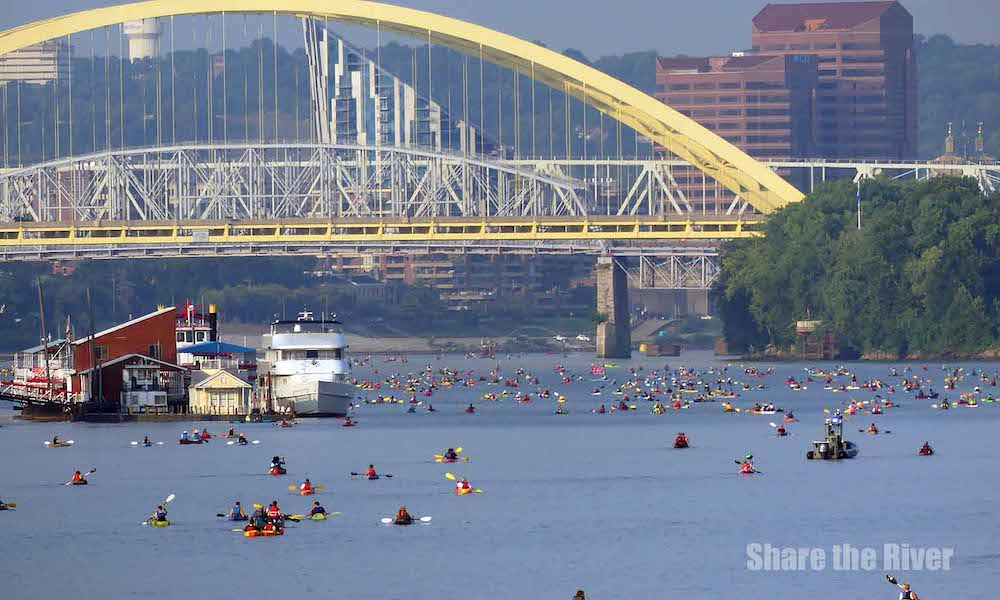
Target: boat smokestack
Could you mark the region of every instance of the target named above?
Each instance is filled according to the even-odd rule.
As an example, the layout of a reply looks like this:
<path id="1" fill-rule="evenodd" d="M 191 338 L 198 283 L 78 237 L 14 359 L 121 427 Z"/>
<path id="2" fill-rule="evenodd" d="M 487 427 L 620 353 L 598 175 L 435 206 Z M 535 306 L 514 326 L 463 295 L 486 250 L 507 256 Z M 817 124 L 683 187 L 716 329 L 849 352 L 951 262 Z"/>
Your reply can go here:
<path id="1" fill-rule="evenodd" d="M 209 304 L 209 322 L 210 330 L 209 341 L 214 342 L 218 342 L 218 321 L 216 304 Z"/>

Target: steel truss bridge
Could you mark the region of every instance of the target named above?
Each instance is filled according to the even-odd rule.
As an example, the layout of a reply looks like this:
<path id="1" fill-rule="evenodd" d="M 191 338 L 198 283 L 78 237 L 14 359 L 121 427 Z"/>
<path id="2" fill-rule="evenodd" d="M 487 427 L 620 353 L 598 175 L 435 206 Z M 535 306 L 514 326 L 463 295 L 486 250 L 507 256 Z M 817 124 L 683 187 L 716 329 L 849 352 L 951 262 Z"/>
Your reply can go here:
<path id="1" fill-rule="evenodd" d="M 718 272 L 717 245 L 724 240 L 758 235 L 762 216 L 740 199 L 708 203 L 704 198 L 715 195 L 715 182 L 679 185 L 674 174 L 692 170 L 681 160 L 498 160 L 408 148 L 304 144 L 184 145 L 101 153 L 0 171 L 0 260 L 97 259 L 298 254 L 330 256 L 345 252 L 400 252 L 606 254 L 635 258 L 627 266 L 634 283 L 642 288 L 705 289 L 713 284 Z M 1000 165 L 804 161 L 770 163 L 784 172 L 803 171 L 812 186 L 831 178 L 863 178 L 877 175 L 921 179 L 947 174 L 974 177 L 986 193 L 1000 188 Z"/>
<path id="2" fill-rule="evenodd" d="M 295 254 L 326 256 L 347 252 L 571 253 L 625 257 L 631 278 L 642 287 L 706 289 L 718 275 L 717 246 L 726 240 L 759 235 L 763 216 L 804 197 L 783 175 L 809 189 L 830 178 L 909 177 L 920 179 L 948 173 L 974 177 L 985 193 L 1000 188 L 1000 166 L 818 161 L 762 163 L 649 95 L 561 54 L 487 28 L 422 11 L 359 0 L 150 0 L 61 16 L 0 32 L 0 57 L 46 41 L 62 40 L 103 29 L 109 45 L 104 64 L 106 142 L 104 151 L 73 155 L 73 80 L 70 60 L 68 116 L 52 115 L 56 146 L 64 121 L 68 121 L 69 157 L 0 171 L 0 260 L 96 259 Z M 531 79 L 531 144 L 534 149 L 536 81 L 566 98 L 584 104 L 668 152 L 672 159 L 507 159 L 417 147 L 265 142 L 262 63 L 259 101 L 260 142 L 228 143 L 225 14 L 261 15 L 276 22 L 279 16 L 364 26 L 378 33 L 404 34 L 427 45 L 429 90 L 431 45 L 438 45 L 479 60 L 481 85 L 483 60 L 513 72 L 515 89 L 522 76 Z M 171 69 L 170 99 L 158 96 L 153 115 L 142 113 L 156 122 L 157 148 L 117 149 L 112 145 L 112 88 L 107 64 L 114 50 L 108 28 L 116 28 L 120 47 L 125 22 L 161 19 L 169 23 L 171 49 L 174 43 L 174 19 L 195 16 L 222 16 L 222 144 L 209 133 L 210 143 L 161 142 L 166 100 L 172 124 L 177 124 Z M 125 129 L 123 68 L 117 68 L 120 129 Z M 211 80 L 207 81 L 209 124 L 216 120 Z M 273 140 L 280 139 L 276 82 Z M 17 104 L 15 131 L 20 155 L 21 113 Z M 3 118 L 8 119 L 8 90 L 4 88 Z M 278 81 L 278 59 L 275 53 L 273 81 Z M 5 122 L 4 157 L 8 148 Z"/>

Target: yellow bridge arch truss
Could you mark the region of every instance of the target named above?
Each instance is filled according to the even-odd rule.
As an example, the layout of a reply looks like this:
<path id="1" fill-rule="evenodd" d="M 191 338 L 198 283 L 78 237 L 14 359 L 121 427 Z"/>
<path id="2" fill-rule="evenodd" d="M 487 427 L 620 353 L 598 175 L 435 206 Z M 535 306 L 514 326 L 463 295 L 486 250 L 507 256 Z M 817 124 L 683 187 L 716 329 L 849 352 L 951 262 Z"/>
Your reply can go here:
<path id="1" fill-rule="evenodd" d="M 75 13 L 32 23 L 0 33 L 0 56 L 46 41 L 61 39 L 82 32 L 142 19 L 227 13 L 255 13 L 326 19 L 399 33 L 476 56 L 526 75 L 537 81 L 568 94 L 597 109 L 657 143 L 706 174 L 765 214 L 802 199 L 803 194 L 773 171 L 705 128 L 647 94 L 593 68 L 543 47 L 485 27 L 428 12 L 363 0 L 150 0 Z"/>

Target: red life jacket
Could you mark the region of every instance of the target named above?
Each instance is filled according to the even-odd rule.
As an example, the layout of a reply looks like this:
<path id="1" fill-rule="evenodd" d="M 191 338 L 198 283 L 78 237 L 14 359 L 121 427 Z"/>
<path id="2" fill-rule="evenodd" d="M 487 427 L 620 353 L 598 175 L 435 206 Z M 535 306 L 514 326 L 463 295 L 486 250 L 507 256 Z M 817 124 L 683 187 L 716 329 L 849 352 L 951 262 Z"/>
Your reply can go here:
<path id="1" fill-rule="evenodd" d="M 373 469 L 368 469 L 366 473 L 366 475 L 370 477 L 372 476 L 376 476 L 377 474 L 375 470 Z"/>
<path id="2" fill-rule="evenodd" d="M 280 517 L 281 513 L 279 508 L 275 506 L 271 506 L 268 510 L 267 514 L 269 518 L 276 519 Z"/>

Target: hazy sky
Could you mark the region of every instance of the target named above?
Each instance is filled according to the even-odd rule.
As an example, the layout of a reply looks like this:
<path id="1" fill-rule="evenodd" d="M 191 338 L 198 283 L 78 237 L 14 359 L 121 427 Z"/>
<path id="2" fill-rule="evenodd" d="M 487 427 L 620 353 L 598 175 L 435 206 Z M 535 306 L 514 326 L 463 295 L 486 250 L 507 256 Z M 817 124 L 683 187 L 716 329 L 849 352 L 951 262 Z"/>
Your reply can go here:
<path id="1" fill-rule="evenodd" d="M 665 55 L 718 53 L 748 47 L 750 40 L 750 19 L 766 4 L 765 0 L 526 0 L 397 0 L 393 3 L 432 11 L 484 25 L 527 39 L 541 41 L 558 50 L 572 47 L 582 50 L 591 57 L 628 51 L 654 49 Z M 914 16 L 917 33 L 947 33 L 961 42 L 1000 44 L 1000 0 L 903 0 L 904 4 Z M 40 19 L 83 9 L 122 3 L 118 0 L 0 0 L 0 30 Z"/>

